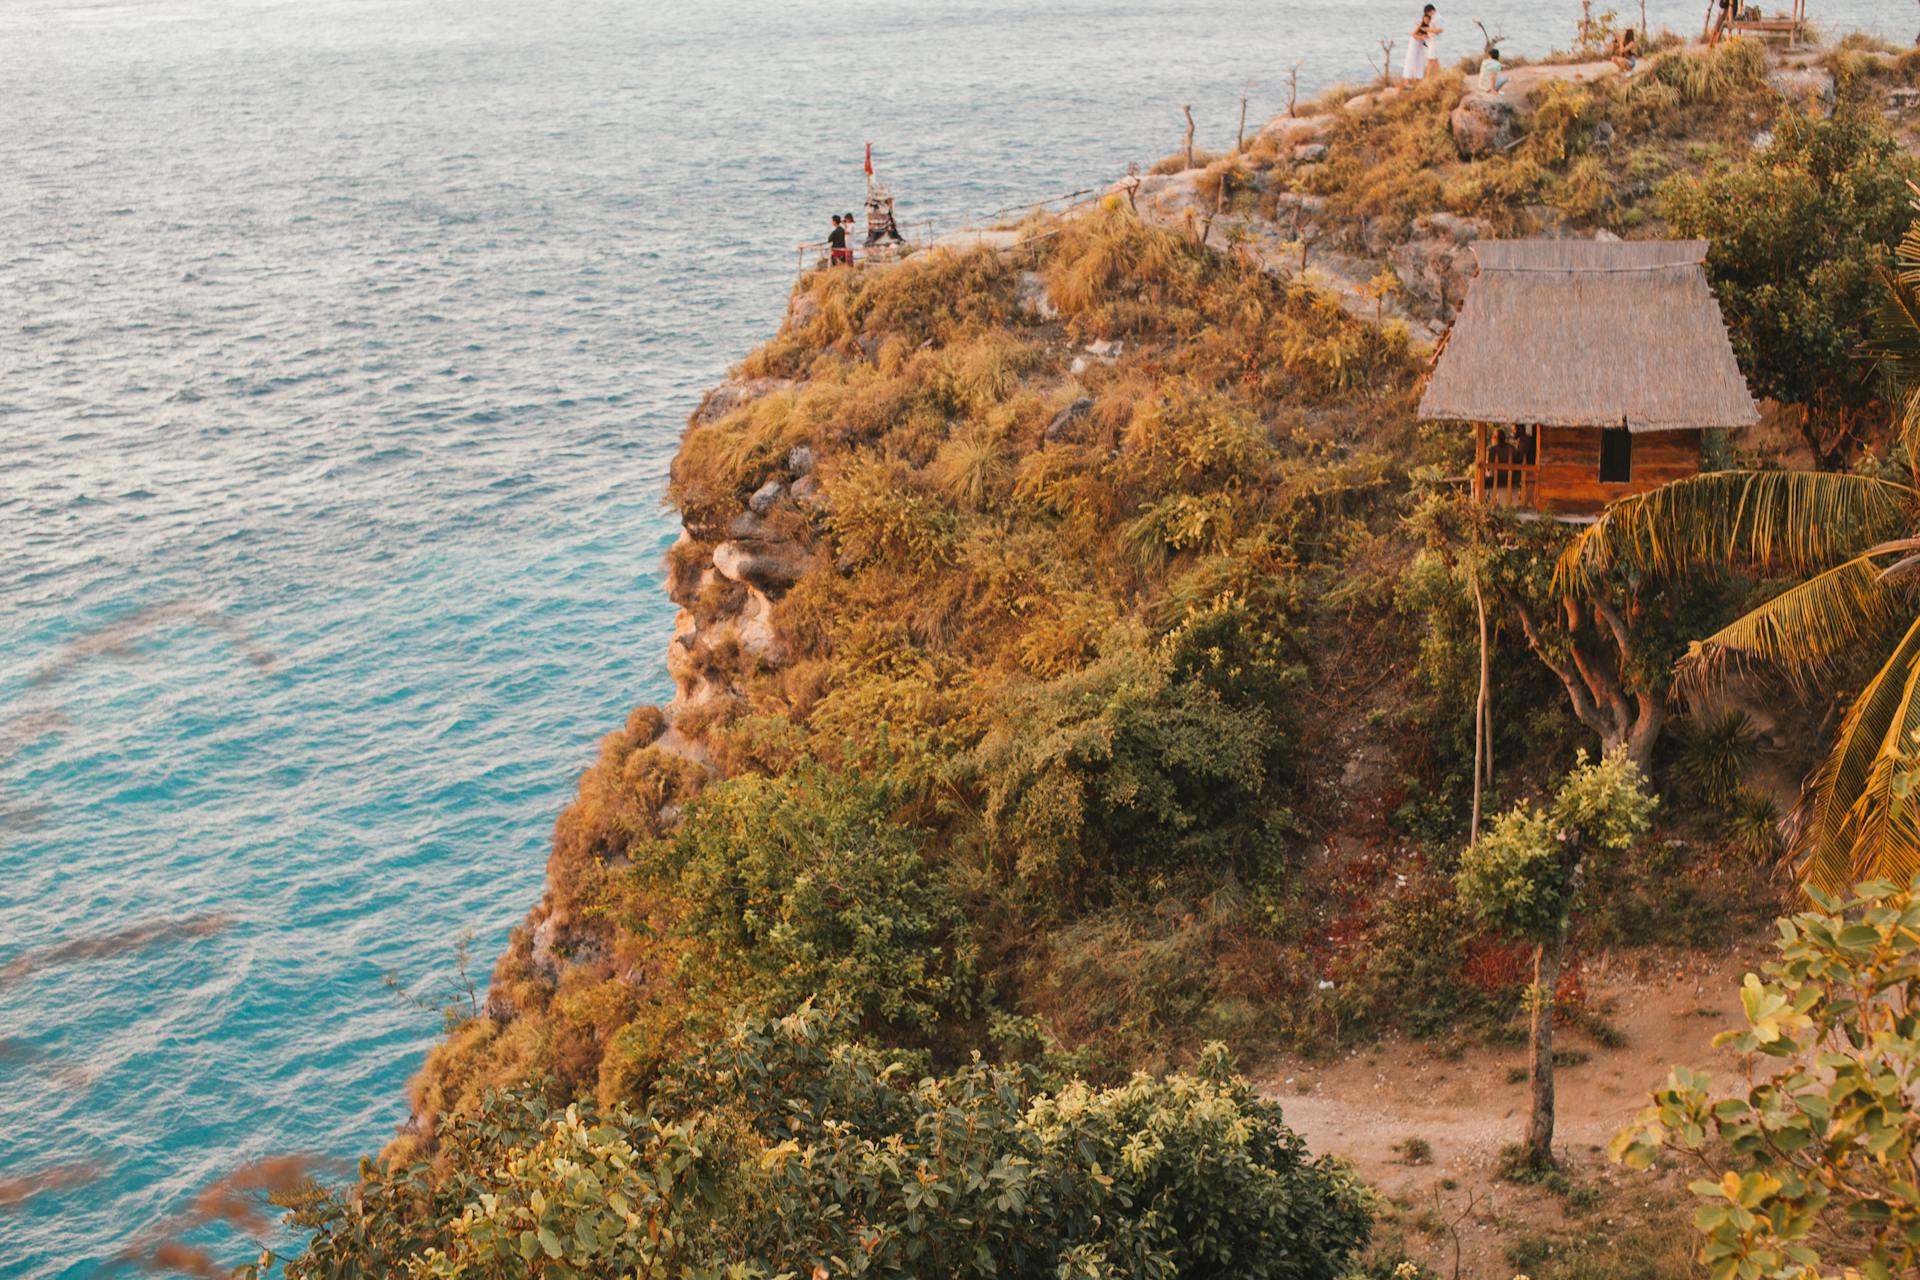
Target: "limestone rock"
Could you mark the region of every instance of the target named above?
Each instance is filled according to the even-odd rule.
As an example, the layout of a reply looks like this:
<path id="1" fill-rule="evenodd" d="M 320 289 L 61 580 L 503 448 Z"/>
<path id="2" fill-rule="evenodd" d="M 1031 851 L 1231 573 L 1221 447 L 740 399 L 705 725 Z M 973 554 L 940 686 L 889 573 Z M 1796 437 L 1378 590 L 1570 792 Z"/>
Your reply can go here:
<path id="1" fill-rule="evenodd" d="M 693 425 L 702 425 L 717 420 L 740 406 L 778 391 L 790 389 L 797 384 L 791 379 L 771 378 L 731 380 L 709 391 L 692 417 Z"/>
<path id="2" fill-rule="evenodd" d="M 796 502 L 809 506 L 816 505 L 820 498 L 821 486 L 817 477 L 811 474 L 804 474 L 791 485 L 790 494 Z"/>
<path id="3" fill-rule="evenodd" d="M 1823 116 L 1832 115 L 1836 101 L 1836 88 L 1833 75 L 1823 67 L 1782 67 L 1768 72 L 1768 85 L 1782 97 L 1814 108 Z"/>
<path id="4" fill-rule="evenodd" d="M 1438 211 L 1415 219 L 1412 238 L 1387 250 L 1386 257 L 1409 296 L 1446 320 L 1457 314 L 1477 265 L 1470 245 L 1486 233 L 1479 221 L 1446 211 Z"/>
<path id="5" fill-rule="evenodd" d="M 534 968 L 551 978 L 558 974 L 559 962 L 553 951 L 563 922 L 558 913 L 548 915 L 533 931 L 529 957 Z"/>
<path id="6" fill-rule="evenodd" d="M 809 559 L 800 549 L 789 543 L 773 543 L 754 545 L 739 540 L 729 540 L 717 546 L 713 554 L 713 565 L 722 576 L 772 594 L 781 594 L 795 583 L 808 567 Z"/>
<path id="7" fill-rule="evenodd" d="M 1485 233 L 1484 227 L 1478 220 L 1448 211 L 1437 211 L 1422 217 L 1416 221 L 1416 231 L 1449 238 L 1456 244 L 1468 244 L 1482 237 Z"/>
<path id="8" fill-rule="evenodd" d="M 1290 151 L 1294 164 L 1315 164 L 1324 161 L 1328 153 L 1328 147 L 1325 143 L 1311 142 L 1297 145 Z"/>
<path id="9" fill-rule="evenodd" d="M 695 659 L 695 646 L 699 639 L 698 627 L 691 610 L 682 607 L 676 615 L 674 635 L 667 646 L 666 661 L 669 676 L 680 686 L 686 686 L 698 677 Z"/>
<path id="10" fill-rule="evenodd" d="M 1059 315 L 1058 307 L 1052 301 L 1044 277 L 1038 273 L 1029 271 L 1020 273 L 1018 295 L 1018 303 L 1022 311 L 1030 317 L 1045 321 L 1056 319 Z"/>
<path id="11" fill-rule="evenodd" d="M 764 516 L 784 494 L 786 490 L 785 485 L 777 479 L 770 479 L 757 489 L 748 500 L 749 511 L 756 516 Z"/>
<path id="12" fill-rule="evenodd" d="M 1276 148 L 1284 151 L 1303 143 L 1323 141 L 1333 128 L 1333 118 L 1330 114 L 1304 117 L 1279 117 L 1264 126 L 1257 139 L 1261 141 L 1271 141 Z"/>
<path id="13" fill-rule="evenodd" d="M 796 445 L 789 450 L 787 457 L 787 467 L 790 473 L 796 476 L 805 476 L 811 472 L 815 464 L 815 453 L 808 445 Z"/>
<path id="14" fill-rule="evenodd" d="M 1519 107 L 1505 95 L 1477 93 L 1468 93 L 1450 115 L 1450 128 L 1457 147 L 1463 156 L 1471 159 L 1484 158 L 1509 147 L 1523 135 Z"/>
<path id="15" fill-rule="evenodd" d="M 1094 405 L 1094 400 L 1088 396 L 1076 399 L 1057 413 L 1044 429 L 1043 438 L 1049 442 L 1059 440 L 1074 421 L 1087 415 Z"/>
<path id="16" fill-rule="evenodd" d="M 760 591 L 749 588 L 746 601 L 733 623 L 733 633 L 740 650 L 766 667 L 775 668 L 785 665 L 790 659 L 786 647 L 772 626 L 772 602 Z"/>
<path id="17" fill-rule="evenodd" d="M 1275 198 L 1277 210 L 1296 212 L 1300 216 L 1308 218 L 1317 218 L 1325 213 L 1327 197 L 1295 192 L 1281 192 Z"/>

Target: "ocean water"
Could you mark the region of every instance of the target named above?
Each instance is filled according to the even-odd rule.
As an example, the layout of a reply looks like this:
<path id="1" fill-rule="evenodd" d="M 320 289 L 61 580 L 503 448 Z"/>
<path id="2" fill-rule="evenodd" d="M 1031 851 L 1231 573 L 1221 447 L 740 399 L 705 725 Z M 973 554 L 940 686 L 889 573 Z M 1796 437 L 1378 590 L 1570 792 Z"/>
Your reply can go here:
<path id="1" fill-rule="evenodd" d="M 93 1276 L 241 1261 L 283 1235 L 205 1189 L 294 1153 L 329 1171 L 380 1145 L 405 1117 L 403 1086 L 438 1030 L 431 1006 L 459 985 L 455 942 L 469 929 L 477 980 L 540 889 L 548 832 L 600 734 L 670 690 L 662 660 L 672 623 L 658 564 L 677 527 L 660 502 L 673 446 L 699 394 L 778 323 L 800 241 L 821 239 L 829 212 L 858 207 L 861 143 L 871 139 L 906 223 L 956 227 L 1000 208 L 1096 184 L 1174 149 L 1190 102 L 1204 147 L 1228 145 L 1243 93 L 1255 123 L 1280 108 L 1296 61 L 1303 91 L 1366 75 L 1379 38 L 1404 32 L 1413 6 L 1326 0 L 1047 0 L 744 0 L 731 4 L 435 0 L 0 0 L 0 943 L 0 1277 Z M 1486 0 L 1475 11 L 1524 53 L 1567 41 L 1578 5 Z M 1897 0 L 1825 0 L 1821 20 L 1906 37 L 1920 13 Z M 1691 27 L 1700 5 L 1657 2 L 1654 19 Z"/>

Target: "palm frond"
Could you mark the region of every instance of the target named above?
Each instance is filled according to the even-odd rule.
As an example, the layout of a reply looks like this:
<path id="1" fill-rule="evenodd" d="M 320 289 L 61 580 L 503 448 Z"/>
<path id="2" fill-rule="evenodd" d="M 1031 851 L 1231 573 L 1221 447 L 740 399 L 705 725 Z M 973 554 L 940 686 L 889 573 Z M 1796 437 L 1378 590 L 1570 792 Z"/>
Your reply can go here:
<path id="1" fill-rule="evenodd" d="M 1862 878 L 1892 873 L 1909 874 L 1920 865 L 1920 823 L 1910 811 L 1920 748 L 1920 619 L 1916 619 L 1848 710 L 1831 753 L 1814 774 L 1796 814 L 1791 848 L 1803 886 L 1829 893 L 1841 893 Z"/>
<path id="2" fill-rule="evenodd" d="M 1878 546 L 1787 589 L 1702 640 L 1694 642 L 1679 668 L 1683 684 L 1698 686 L 1712 681 L 1727 665 L 1750 661 L 1774 666 L 1799 683 L 1825 672 L 1837 658 L 1883 640 L 1896 628 L 1914 620 L 1913 592 L 1904 579 L 1889 578 L 1878 558 L 1896 552 L 1899 544 Z"/>
<path id="3" fill-rule="evenodd" d="M 1882 297 L 1874 318 L 1873 351 L 1893 374 L 1897 386 L 1910 390 L 1920 378 L 1920 282 L 1908 282 L 1906 270 L 1899 273 L 1883 268 L 1879 271 Z M 1916 263 L 1916 275 L 1920 275 L 1920 263 Z"/>
<path id="4" fill-rule="evenodd" d="M 1920 567 L 1920 536 L 1892 540 L 1868 549 L 1864 554 L 1878 559 L 1883 556 L 1898 555 L 1902 558 L 1881 570 L 1882 578 L 1888 580 L 1902 579 L 1912 576 L 1915 570 Z"/>
<path id="5" fill-rule="evenodd" d="M 1920 220 L 1910 225 L 1896 250 L 1897 270 L 1881 269 L 1882 301 L 1876 310 L 1871 347 L 1879 365 L 1903 402 L 1898 431 L 1911 463 L 1920 475 Z M 1916 198 L 1913 205 L 1920 210 L 1920 184 L 1907 183 Z"/>
<path id="6" fill-rule="evenodd" d="M 1555 591 L 1585 592 L 1597 578 L 1615 567 L 1664 579 L 1740 569 L 1800 576 L 1820 571 L 1874 543 L 1912 530 L 1920 495 L 1910 486 L 1850 473 L 1787 471 L 1722 471 L 1690 477 L 1617 502 L 1569 544 L 1554 569 Z"/>

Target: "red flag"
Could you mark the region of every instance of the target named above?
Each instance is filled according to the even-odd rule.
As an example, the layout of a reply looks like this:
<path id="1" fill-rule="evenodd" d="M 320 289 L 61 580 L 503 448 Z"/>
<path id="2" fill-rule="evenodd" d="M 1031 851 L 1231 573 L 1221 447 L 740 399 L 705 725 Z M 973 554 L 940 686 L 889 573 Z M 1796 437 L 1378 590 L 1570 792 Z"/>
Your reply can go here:
<path id="1" fill-rule="evenodd" d="M 874 172 L 872 160 L 872 145 L 870 141 L 866 144 L 866 155 L 864 168 L 867 175 L 872 176 Z"/>

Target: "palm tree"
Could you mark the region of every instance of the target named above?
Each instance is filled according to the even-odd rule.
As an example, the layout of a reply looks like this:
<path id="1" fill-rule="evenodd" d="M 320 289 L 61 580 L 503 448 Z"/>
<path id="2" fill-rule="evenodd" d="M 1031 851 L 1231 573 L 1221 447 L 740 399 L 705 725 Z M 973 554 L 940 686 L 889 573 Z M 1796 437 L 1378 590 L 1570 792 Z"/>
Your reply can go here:
<path id="1" fill-rule="evenodd" d="M 1903 393 L 1900 429 L 1910 471 L 1905 481 L 1839 472 L 1726 471 L 1701 474 L 1616 503 L 1567 548 L 1555 570 L 1556 587 L 1577 589 L 1612 571 L 1673 581 L 1731 570 L 1798 581 L 1714 634 L 1694 643 L 1681 665 L 1683 680 L 1709 684 L 1744 663 L 1766 664 L 1802 683 L 1833 671 L 1839 660 L 1878 653 L 1881 665 L 1847 710 L 1829 755 L 1810 777 L 1790 825 L 1789 851 L 1805 887 L 1833 895 L 1868 877 L 1906 883 L 1920 867 L 1920 222 L 1902 241 L 1887 286 L 1875 344 L 1882 367 Z"/>

